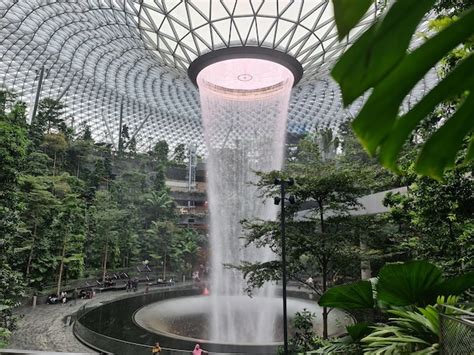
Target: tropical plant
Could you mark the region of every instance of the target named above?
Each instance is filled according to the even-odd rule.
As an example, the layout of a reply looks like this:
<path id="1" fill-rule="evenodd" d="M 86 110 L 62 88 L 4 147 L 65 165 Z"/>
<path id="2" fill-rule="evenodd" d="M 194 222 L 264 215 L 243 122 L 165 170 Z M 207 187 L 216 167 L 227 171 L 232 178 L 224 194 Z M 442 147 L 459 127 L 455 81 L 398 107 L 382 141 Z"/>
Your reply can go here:
<path id="1" fill-rule="evenodd" d="M 171 244 L 170 254 L 176 271 L 182 272 L 185 274 L 190 274 L 193 266 L 195 266 L 199 258 L 201 249 L 204 243 L 204 237 L 193 229 L 187 228 L 183 228 L 176 233 Z"/>
<path id="2" fill-rule="evenodd" d="M 377 308 L 395 317 L 391 317 L 388 324 L 372 326 L 370 334 L 361 339 L 359 343 L 363 345 L 364 353 L 373 354 L 391 353 L 396 354 L 418 352 L 428 354 L 438 352 L 439 332 L 439 314 L 441 305 L 455 305 L 459 299 L 453 295 L 460 295 L 465 291 L 474 286 L 474 272 L 448 279 L 443 278 L 441 272 L 436 266 L 424 261 L 412 261 L 407 263 L 387 264 L 381 269 L 378 278 L 370 281 L 360 281 L 352 284 L 333 287 L 326 292 L 319 300 L 320 305 L 348 310 L 367 309 L 373 309 Z M 336 346 L 343 347 L 344 344 L 353 344 L 349 342 L 339 342 Z M 368 329 L 368 324 L 363 326 Z"/>
<path id="3" fill-rule="evenodd" d="M 167 190 L 161 191 L 153 191 L 145 196 L 144 211 L 147 214 L 148 220 L 152 221 L 159 220 L 164 220 L 172 216 L 173 208 L 175 205 Z"/>
<path id="4" fill-rule="evenodd" d="M 97 191 L 94 207 L 94 213 L 93 215 L 95 227 L 97 232 L 93 241 L 95 248 L 101 256 L 102 280 L 105 280 L 107 272 L 108 265 L 112 256 L 119 253 L 119 241 L 118 241 L 120 221 L 124 219 L 126 215 L 126 211 L 119 209 L 116 203 L 112 198 L 111 194 L 107 191 Z"/>
<path id="5" fill-rule="evenodd" d="M 59 268 L 57 282 L 57 294 L 59 295 L 61 290 L 64 273 L 66 266 L 68 271 L 78 277 L 82 274 L 84 261 L 83 245 L 85 237 L 83 225 L 84 207 L 81 202 L 75 194 L 69 193 L 63 198 L 53 225 L 56 233 L 59 247 L 57 258 Z"/>
<path id="6" fill-rule="evenodd" d="M 328 341 L 321 338 L 315 334 L 313 320 L 316 315 L 305 309 L 303 311 L 297 312 L 291 321 L 291 327 L 293 328 L 294 332 L 293 336 L 289 339 L 289 343 L 288 345 L 290 354 L 302 353 L 306 354 L 309 350 L 328 345 Z M 279 347 L 278 354 L 284 354 L 284 350 L 283 347 Z"/>
<path id="7" fill-rule="evenodd" d="M 16 241 L 21 234 L 19 230 L 21 205 L 19 201 L 20 194 L 18 190 L 18 182 L 27 153 L 28 142 L 25 127 L 26 117 L 24 104 L 16 101 L 15 97 L 12 93 L 5 91 L 0 91 L 0 218 L 0 347 L 6 342 L 11 331 L 15 326 L 15 319 L 12 315 L 12 308 L 17 305 L 24 292 L 24 282 L 21 274 L 11 267 L 17 261 L 14 248 Z"/>
<path id="8" fill-rule="evenodd" d="M 184 161 L 186 157 L 186 145 L 182 143 L 180 143 L 175 147 L 173 155 L 173 161 L 178 164 L 184 164 Z"/>
<path id="9" fill-rule="evenodd" d="M 318 303 L 322 306 L 338 308 L 349 310 L 356 309 L 371 309 L 375 307 L 384 308 L 398 306 L 425 306 L 434 303 L 438 296 L 460 295 L 465 291 L 474 286 L 474 272 L 470 272 L 463 275 L 447 279 L 443 278 L 441 270 L 433 264 L 423 261 L 409 261 L 411 262 L 387 264 L 380 270 L 378 279 L 369 281 L 359 281 L 354 283 L 330 288 L 320 299 Z"/>
<path id="10" fill-rule="evenodd" d="M 426 140 L 416 163 L 416 172 L 442 180 L 444 169 L 453 167 L 457 153 L 462 147 L 466 137 L 471 136 L 471 143 L 465 160 L 472 160 L 474 156 L 474 140 L 471 135 L 474 127 L 471 117 L 474 109 L 474 97 L 472 93 L 474 78 L 472 71 L 474 55 L 470 54 L 472 43 L 467 45 L 468 50 L 462 61 L 458 64 L 427 94 L 409 111 L 399 116 L 399 108 L 403 100 L 427 72 L 459 45 L 468 42 L 474 33 L 474 8 L 470 8 L 413 51 L 409 50 L 410 41 L 421 22 L 425 21 L 425 15 L 435 6 L 436 0 L 430 0 L 415 2 L 411 0 L 396 0 L 390 7 L 384 16 L 380 18 L 364 33 L 357 40 L 338 61 L 331 73 L 341 87 L 343 102 L 346 107 L 372 87 L 371 94 L 353 122 L 353 129 L 368 152 L 373 155 L 377 152 L 383 165 L 397 171 L 397 158 L 404 143 L 418 124 L 440 104 L 454 97 L 463 97 L 459 104 L 454 106 L 451 112 L 455 112 Z M 333 0 L 338 33 L 341 41 L 361 19 L 375 0 L 354 1 L 348 0 Z"/>
<path id="11" fill-rule="evenodd" d="M 402 309 L 391 309 L 387 310 L 387 314 L 393 315 L 389 319 L 387 324 L 372 327 L 372 332 L 361 340 L 366 354 L 408 353 L 431 354 L 437 354 L 439 351 L 440 327 L 440 313 L 447 309 L 451 314 L 456 311 L 451 311 L 444 306 L 455 306 L 458 302 L 458 297 L 450 296 L 446 298 L 443 296 L 439 296 L 435 305 L 429 305 L 425 307 L 418 307 L 414 310 Z"/>
<path id="12" fill-rule="evenodd" d="M 362 349 L 361 340 L 371 332 L 370 324 L 365 322 L 361 322 L 350 326 L 346 326 L 346 330 L 348 335 L 332 341 L 331 343 L 313 351 L 307 352 L 307 354 L 339 354 L 354 355 L 358 355 L 362 353 Z"/>
<path id="13" fill-rule="evenodd" d="M 141 241 L 144 245 L 146 242 L 146 248 L 141 249 L 146 250 L 146 254 L 142 256 L 143 260 L 147 260 L 151 259 L 157 261 L 161 261 L 163 266 L 162 275 L 163 279 L 166 279 L 167 266 L 168 266 L 174 238 L 178 232 L 176 225 L 170 221 L 153 221 L 149 230 L 147 230 L 145 235 L 147 238 Z"/>
<path id="14" fill-rule="evenodd" d="M 22 216 L 26 227 L 28 231 L 26 240 L 22 241 L 21 249 L 16 247 L 16 253 L 20 253 L 23 251 L 28 251 L 27 261 L 25 269 L 25 279 L 29 283 L 33 266 L 36 258 L 45 256 L 40 251 L 43 244 L 43 240 L 38 240 L 50 231 L 46 222 L 50 219 L 54 208 L 59 203 L 48 187 L 48 178 L 25 175 L 20 180 L 20 187 L 22 191 L 22 200 L 25 207 Z M 38 277 L 37 281 L 41 281 L 42 277 Z M 36 276 L 32 279 L 36 280 Z"/>

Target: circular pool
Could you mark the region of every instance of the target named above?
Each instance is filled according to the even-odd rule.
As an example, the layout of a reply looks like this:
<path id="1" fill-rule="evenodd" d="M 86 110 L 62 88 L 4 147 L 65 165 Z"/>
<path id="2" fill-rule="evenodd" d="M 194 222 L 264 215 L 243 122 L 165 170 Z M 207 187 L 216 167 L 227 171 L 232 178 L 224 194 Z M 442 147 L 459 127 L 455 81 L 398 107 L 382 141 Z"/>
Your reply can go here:
<path id="1" fill-rule="evenodd" d="M 222 344 L 230 343 L 224 339 L 210 339 L 209 320 L 212 309 L 216 304 L 229 304 L 228 313 L 232 315 L 232 319 L 223 323 L 230 327 L 240 327 L 238 344 L 253 345 L 279 345 L 283 340 L 282 315 L 282 298 L 236 296 L 220 297 L 199 296 L 194 296 L 163 300 L 143 307 L 135 313 L 134 319 L 137 324 L 150 332 L 161 335 L 198 342 L 217 342 Z M 249 334 L 246 330 L 245 320 L 262 311 L 263 307 L 269 313 L 277 314 L 275 325 L 267 322 L 263 326 L 273 328 L 273 337 L 269 339 L 263 339 L 258 343 L 253 343 L 250 339 L 255 339 L 254 334 Z M 322 308 L 317 305 L 315 301 L 293 297 L 287 299 L 288 315 L 290 322 L 296 313 L 305 310 L 315 314 L 314 329 L 322 336 Z M 330 336 L 343 333 L 346 325 L 352 322 L 351 318 L 344 312 L 338 310 L 334 310 L 329 313 L 328 320 L 328 332 Z M 294 333 L 290 326 L 290 336 Z"/>
<path id="2" fill-rule="evenodd" d="M 150 354 L 150 347 L 157 342 L 165 349 L 167 354 L 189 354 L 197 342 L 201 343 L 204 349 L 213 353 L 254 354 L 275 354 L 281 342 L 282 325 L 280 317 L 279 325 L 275 325 L 275 337 L 263 343 L 248 343 L 243 339 L 237 343 L 229 343 L 209 340 L 208 336 L 207 319 L 213 298 L 201 295 L 201 290 L 188 288 L 179 289 L 175 287 L 145 294 L 128 295 L 122 298 L 91 308 L 81 309 L 74 324 L 74 333 L 83 342 L 93 348 L 107 353 L 143 355 Z M 309 300 L 307 292 L 289 292 L 288 307 L 290 318 L 297 311 L 306 309 L 316 314 L 315 328 L 318 333 L 322 333 L 321 318 L 321 310 L 314 300 Z M 330 337 L 344 332 L 344 325 L 352 323 L 352 318 L 345 313 L 334 310 L 330 312 Z M 243 297 L 233 302 L 235 312 L 259 312 L 258 302 L 252 305 L 249 298 Z M 281 298 L 266 298 L 261 300 L 270 307 L 274 307 L 276 314 L 281 314 Z"/>

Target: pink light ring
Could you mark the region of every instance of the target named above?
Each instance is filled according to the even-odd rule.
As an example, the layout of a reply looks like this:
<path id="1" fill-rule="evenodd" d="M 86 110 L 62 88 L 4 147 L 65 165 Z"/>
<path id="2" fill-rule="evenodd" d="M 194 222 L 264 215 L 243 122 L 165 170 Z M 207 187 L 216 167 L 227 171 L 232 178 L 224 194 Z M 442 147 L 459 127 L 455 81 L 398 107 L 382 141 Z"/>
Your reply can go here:
<path id="1" fill-rule="evenodd" d="M 230 99 L 242 100 L 251 99 L 256 99 L 269 96 L 275 94 L 288 87 L 292 87 L 294 80 L 294 76 L 290 70 L 284 66 L 268 60 L 249 58 L 239 58 L 221 61 L 210 65 L 201 70 L 197 77 L 197 83 L 200 90 L 206 89 Z"/>

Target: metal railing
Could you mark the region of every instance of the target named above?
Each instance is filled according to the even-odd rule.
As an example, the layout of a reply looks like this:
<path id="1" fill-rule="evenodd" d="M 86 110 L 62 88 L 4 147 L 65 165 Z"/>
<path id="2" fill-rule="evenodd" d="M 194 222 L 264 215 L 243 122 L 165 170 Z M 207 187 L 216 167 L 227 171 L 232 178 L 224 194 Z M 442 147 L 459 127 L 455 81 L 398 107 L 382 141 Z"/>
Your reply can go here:
<path id="1" fill-rule="evenodd" d="M 474 354 L 474 313 L 464 310 L 449 306 L 445 306 L 446 312 L 440 314 L 440 353 L 447 355 Z"/>

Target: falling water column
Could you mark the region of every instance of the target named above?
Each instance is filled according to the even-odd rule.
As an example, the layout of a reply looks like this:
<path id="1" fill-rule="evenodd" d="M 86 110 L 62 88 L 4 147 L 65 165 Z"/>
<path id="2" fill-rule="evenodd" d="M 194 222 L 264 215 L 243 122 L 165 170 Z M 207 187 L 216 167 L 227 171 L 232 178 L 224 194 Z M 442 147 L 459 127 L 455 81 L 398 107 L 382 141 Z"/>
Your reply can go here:
<path id="1" fill-rule="evenodd" d="M 255 171 L 281 170 L 283 161 L 289 96 L 294 79 L 293 74 L 285 67 L 271 61 L 245 58 L 224 60 L 205 67 L 196 78 L 200 93 L 205 136 L 208 152 L 207 168 L 208 178 L 208 194 L 210 214 L 211 288 L 212 305 L 210 339 L 214 341 L 236 343 L 268 343 L 273 341 L 276 314 L 281 313 L 270 306 L 271 302 L 265 302 L 265 297 L 275 297 L 275 285 L 267 285 L 251 299 L 244 294 L 245 281 L 238 271 L 226 268 L 225 264 L 237 265 L 244 261 L 267 261 L 277 258 L 269 249 L 245 248 L 240 220 L 259 218 L 263 220 L 273 220 L 276 216 L 276 210 L 273 205 L 257 198 L 256 188 L 250 183 L 257 181 Z"/>

